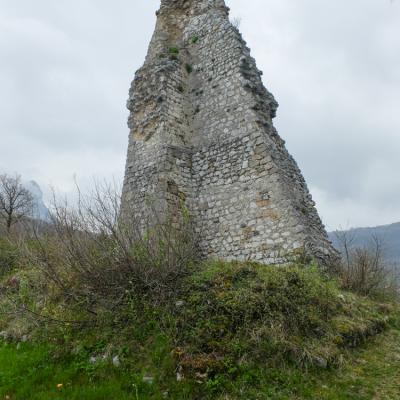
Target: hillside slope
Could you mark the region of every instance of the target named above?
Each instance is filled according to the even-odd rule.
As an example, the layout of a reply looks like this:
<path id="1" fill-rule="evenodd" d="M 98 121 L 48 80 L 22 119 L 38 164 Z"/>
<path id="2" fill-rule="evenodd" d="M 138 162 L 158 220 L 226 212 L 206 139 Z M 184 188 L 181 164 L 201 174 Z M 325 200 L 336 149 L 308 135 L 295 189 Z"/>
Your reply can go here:
<path id="1" fill-rule="evenodd" d="M 65 302 L 54 286 L 43 288 L 43 278 L 37 269 L 23 269 L 4 276 L 0 283 L 0 291 L 6 296 L 0 297 L 0 332 L 8 340 L 0 343 L 0 398 L 24 400 L 69 399 L 130 399 L 134 400 L 159 399 L 193 400 L 276 399 L 310 399 L 345 400 L 396 399 L 400 397 L 399 387 L 392 384 L 398 380 L 399 340 L 398 305 L 367 298 L 341 289 L 337 282 L 326 277 L 315 265 L 269 266 L 252 263 L 214 263 L 195 264 L 182 280 L 179 288 L 172 297 L 162 297 L 162 301 L 153 301 L 150 294 L 138 296 L 132 291 L 126 301 L 111 311 L 97 307 L 95 320 L 89 321 L 83 308 L 71 308 L 71 301 Z M 32 306 L 34 314 L 21 314 L 18 307 L 14 313 L 10 312 L 21 301 Z M 84 324 L 77 323 L 78 315 Z"/>
<path id="2" fill-rule="evenodd" d="M 251 400 L 372 400 L 398 400 L 400 396 L 400 330 L 394 328 L 358 350 L 351 352 L 345 366 L 339 370 L 312 370 L 300 372 L 290 367 L 279 369 L 261 369 L 256 376 L 254 371 L 248 371 L 246 379 L 236 383 L 232 381 L 231 390 L 237 394 L 224 393 L 202 397 L 192 395 L 205 383 L 195 383 L 196 388 L 191 388 L 188 382 L 173 382 L 164 377 L 162 381 L 151 382 L 150 376 L 143 380 L 143 375 L 128 366 L 116 367 L 110 361 L 96 366 L 76 356 L 71 359 L 53 359 L 51 347 L 23 344 L 19 346 L 0 343 L 0 397 L 8 399 L 28 400 L 48 400 L 53 399 L 78 400 L 96 400 L 100 399 L 115 400 L 153 400 L 162 399 L 185 400 L 201 399 L 232 400 L 246 399 Z M 214 381 L 210 386 L 217 386 L 218 382 Z M 166 390 L 165 385 L 171 385 Z"/>

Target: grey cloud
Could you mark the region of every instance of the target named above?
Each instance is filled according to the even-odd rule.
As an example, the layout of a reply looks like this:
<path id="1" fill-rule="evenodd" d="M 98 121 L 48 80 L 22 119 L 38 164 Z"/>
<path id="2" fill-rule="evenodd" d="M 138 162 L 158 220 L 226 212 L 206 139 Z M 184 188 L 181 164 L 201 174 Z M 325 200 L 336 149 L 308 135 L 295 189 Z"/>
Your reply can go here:
<path id="1" fill-rule="evenodd" d="M 363 0 L 324 2 L 316 0 L 306 0 L 299 2 L 287 0 L 269 2 L 265 14 L 257 12 L 265 4 L 260 0 L 240 5 L 238 12 L 243 14 L 242 26 L 253 52 L 265 74 L 265 83 L 273 91 L 281 105 L 276 122 L 281 135 L 287 140 L 288 147 L 298 161 L 316 198 L 320 211 L 331 228 L 346 222 L 363 225 L 392 222 L 400 219 L 400 175 L 397 171 L 400 147 L 400 116 L 397 109 L 400 102 L 400 5 L 389 1 Z M 357 210 L 363 209 L 363 216 Z"/>
<path id="2" fill-rule="evenodd" d="M 400 176 L 399 172 L 400 130 L 400 3 L 387 0 L 340 0 L 328 2 L 317 0 L 250 0 L 227 0 L 233 15 L 242 17 L 241 29 L 264 75 L 264 82 L 281 104 L 275 124 L 304 173 L 324 219 L 331 228 L 346 224 L 363 225 L 400 221 Z M 153 29 L 158 1 L 148 2 L 140 0 L 84 0 L 80 1 L 62 0 L 0 0 L 0 134 L 2 141 L 0 152 L 0 168 L 20 172 L 28 179 L 34 179 L 44 186 L 50 182 L 66 192 L 71 191 L 74 172 L 86 183 L 92 175 L 122 177 L 128 134 L 125 105 L 129 86 L 135 71 L 142 64 Z"/>

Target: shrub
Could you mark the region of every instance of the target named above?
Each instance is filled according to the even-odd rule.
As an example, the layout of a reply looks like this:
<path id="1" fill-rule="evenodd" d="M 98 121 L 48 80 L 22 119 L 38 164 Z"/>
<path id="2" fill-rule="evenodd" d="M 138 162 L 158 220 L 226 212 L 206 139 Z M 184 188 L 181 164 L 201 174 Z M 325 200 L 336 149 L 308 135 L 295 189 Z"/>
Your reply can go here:
<path id="1" fill-rule="evenodd" d="M 398 283 L 395 275 L 392 269 L 385 260 L 385 246 L 383 240 L 379 237 L 375 235 L 371 235 L 370 241 L 369 245 L 363 247 L 355 245 L 357 239 L 350 232 L 337 232 L 337 238 L 341 248 L 342 260 L 338 271 L 340 279 L 344 288 L 366 296 L 392 297 L 397 295 L 398 289 Z"/>
<path id="2" fill-rule="evenodd" d="M 163 303 L 173 296 L 196 256 L 196 250 L 189 222 L 185 225 L 175 223 L 172 216 L 161 216 L 149 207 L 153 213 L 145 224 L 126 208 L 120 214 L 120 194 L 113 187 L 97 187 L 90 196 L 80 196 L 79 204 L 75 207 L 55 203 L 52 215 L 52 231 L 36 236 L 34 243 L 30 248 L 31 262 L 39 268 L 47 281 L 51 282 L 54 301 L 58 306 L 58 311 L 80 316 L 76 319 L 99 323 L 100 313 L 111 312 L 124 305 L 133 297 L 154 304 Z M 55 315 L 46 315 L 54 319 Z"/>

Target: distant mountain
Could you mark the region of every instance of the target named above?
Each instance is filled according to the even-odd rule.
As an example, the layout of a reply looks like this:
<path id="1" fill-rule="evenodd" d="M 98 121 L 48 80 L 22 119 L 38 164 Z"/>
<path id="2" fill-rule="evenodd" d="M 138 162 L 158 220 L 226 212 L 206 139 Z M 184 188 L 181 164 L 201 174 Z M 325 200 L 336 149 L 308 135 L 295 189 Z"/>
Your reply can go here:
<path id="1" fill-rule="evenodd" d="M 31 193 L 34 199 L 34 204 L 33 217 L 45 221 L 50 221 L 50 215 L 49 211 L 44 202 L 43 197 L 43 193 L 39 185 L 34 181 L 30 181 L 23 184 L 26 189 Z"/>
<path id="2" fill-rule="evenodd" d="M 347 231 L 355 238 L 354 245 L 359 247 L 366 246 L 370 243 L 371 235 L 376 235 L 383 240 L 386 257 L 388 261 L 400 264 L 400 222 L 394 224 L 375 227 L 359 228 L 351 229 Z M 340 248 L 339 243 L 335 233 L 330 231 L 329 236 L 335 247 Z"/>

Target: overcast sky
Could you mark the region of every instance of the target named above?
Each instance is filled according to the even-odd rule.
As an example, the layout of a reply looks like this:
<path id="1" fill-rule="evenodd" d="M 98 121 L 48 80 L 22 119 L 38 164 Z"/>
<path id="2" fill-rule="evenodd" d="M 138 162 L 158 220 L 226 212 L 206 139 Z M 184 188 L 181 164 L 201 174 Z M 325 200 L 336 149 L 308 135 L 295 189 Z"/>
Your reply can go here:
<path id="1" fill-rule="evenodd" d="M 303 172 L 325 223 L 329 229 L 352 226 L 369 226 L 400 221 L 400 0 L 227 0 L 232 16 L 241 18 L 240 28 L 264 74 L 264 82 L 280 104 L 275 124 Z M 26 179 L 35 179 L 45 190 L 51 184 L 67 194 L 72 191 L 74 173 L 85 187 L 93 177 L 122 179 L 128 138 L 126 101 L 131 80 L 143 61 L 154 26 L 159 0 L 0 0 L 0 171 L 19 172 Z"/>

